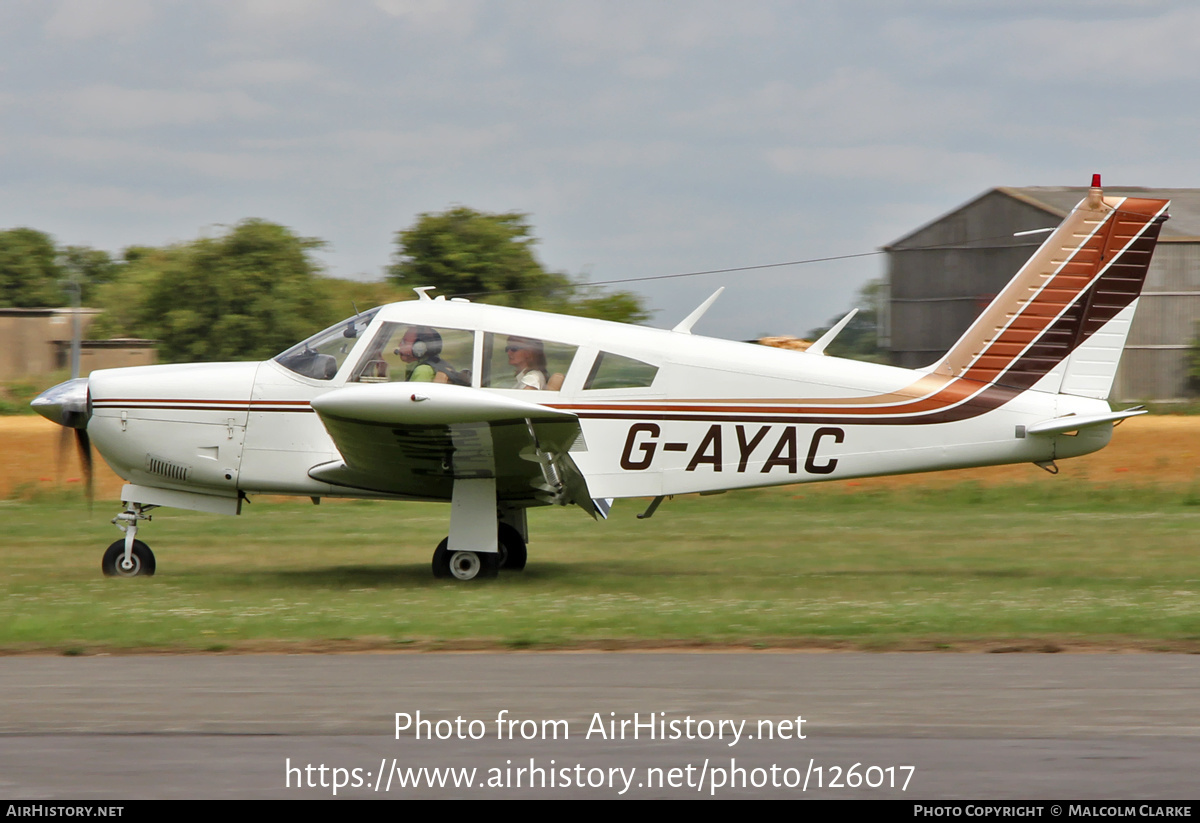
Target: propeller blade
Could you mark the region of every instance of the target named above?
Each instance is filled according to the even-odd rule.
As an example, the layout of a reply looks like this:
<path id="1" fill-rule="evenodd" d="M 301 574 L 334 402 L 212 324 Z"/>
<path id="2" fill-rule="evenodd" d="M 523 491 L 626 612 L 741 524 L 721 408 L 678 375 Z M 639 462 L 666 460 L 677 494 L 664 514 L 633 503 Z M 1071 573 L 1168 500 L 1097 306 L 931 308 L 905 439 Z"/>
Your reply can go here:
<path id="1" fill-rule="evenodd" d="M 94 495 L 93 484 L 93 461 L 90 443 L 90 438 L 85 428 L 74 429 L 76 436 L 76 442 L 83 474 L 85 492 L 90 512 L 92 507 Z"/>
<path id="2" fill-rule="evenodd" d="M 57 482 L 61 486 L 64 479 L 66 458 L 69 447 L 70 435 L 70 428 L 62 427 L 59 432 L 56 457 L 57 475 Z"/>

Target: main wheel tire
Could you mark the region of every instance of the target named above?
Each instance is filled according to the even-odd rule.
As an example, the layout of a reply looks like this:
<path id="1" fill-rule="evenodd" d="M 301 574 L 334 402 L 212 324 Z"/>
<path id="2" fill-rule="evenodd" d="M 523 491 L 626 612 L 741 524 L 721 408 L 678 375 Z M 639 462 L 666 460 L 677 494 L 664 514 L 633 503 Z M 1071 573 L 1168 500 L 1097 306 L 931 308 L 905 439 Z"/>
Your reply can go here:
<path id="1" fill-rule="evenodd" d="M 432 563 L 433 574 L 435 578 L 452 578 L 465 581 L 476 579 L 494 578 L 498 574 L 500 557 L 498 553 L 489 553 L 466 551 L 449 551 L 448 546 L 448 537 L 438 545 L 434 553 Z"/>
<path id="2" fill-rule="evenodd" d="M 505 570 L 520 571 L 525 568 L 527 560 L 527 546 L 519 531 L 510 525 L 501 522 L 498 531 L 498 543 L 500 559 L 499 568 Z"/>
<path id="3" fill-rule="evenodd" d="M 448 545 L 448 538 L 444 538 L 439 544 L 435 550 L 432 560 L 432 572 L 434 577 L 440 579 L 450 577 L 450 569 L 449 562 L 450 556 L 447 549 Z"/>
<path id="4" fill-rule="evenodd" d="M 102 570 L 105 576 L 125 577 L 148 576 L 154 576 L 156 569 L 156 563 L 154 555 L 148 545 L 139 540 L 134 539 L 131 555 L 131 568 L 123 568 L 123 563 L 125 551 L 125 539 L 122 538 L 111 544 L 104 553 L 102 561 Z"/>

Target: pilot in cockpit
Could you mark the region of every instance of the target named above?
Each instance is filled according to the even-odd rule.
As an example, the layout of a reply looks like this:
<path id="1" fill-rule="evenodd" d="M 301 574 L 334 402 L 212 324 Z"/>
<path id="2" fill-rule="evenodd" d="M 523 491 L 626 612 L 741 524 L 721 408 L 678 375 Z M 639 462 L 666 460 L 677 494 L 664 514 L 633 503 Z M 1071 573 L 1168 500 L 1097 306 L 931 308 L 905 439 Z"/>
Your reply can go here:
<path id="1" fill-rule="evenodd" d="M 449 382 L 445 364 L 440 358 L 443 343 L 440 334 L 435 330 L 428 327 L 413 326 L 408 328 L 394 352 L 407 364 L 405 380 L 411 382 L 434 382 L 445 383 Z"/>

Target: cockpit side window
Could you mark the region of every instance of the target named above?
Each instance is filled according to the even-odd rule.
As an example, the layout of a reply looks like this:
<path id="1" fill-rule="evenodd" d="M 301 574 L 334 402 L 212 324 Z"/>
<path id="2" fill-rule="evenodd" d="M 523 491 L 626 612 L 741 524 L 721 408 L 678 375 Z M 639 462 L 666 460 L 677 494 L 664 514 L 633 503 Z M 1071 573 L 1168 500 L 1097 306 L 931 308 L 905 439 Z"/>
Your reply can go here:
<path id="1" fill-rule="evenodd" d="M 360 336 L 371 323 L 379 309 L 375 308 L 343 321 L 290 348 L 276 357 L 275 362 L 302 376 L 322 380 L 331 380 L 335 375 Z"/>
<path id="2" fill-rule="evenodd" d="M 471 385 L 471 369 L 474 340 L 473 332 L 456 329 L 392 322 L 388 322 L 381 325 L 349 380 L 364 383 L 391 382 L 439 382 L 467 386 Z"/>
<path id="3" fill-rule="evenodd" d="M 600 352 L 594 363 L 583 388 L 587 390 L 648 387 L 652 385 L 659 367 L 642 361 L 608 352 Z"/>
<path id="4" fill-rule="evenodd" d="M 482 387 L 491 388 L 558 391 L 579 347 L 527 336 L 486 333 L 484 339 Z"/>

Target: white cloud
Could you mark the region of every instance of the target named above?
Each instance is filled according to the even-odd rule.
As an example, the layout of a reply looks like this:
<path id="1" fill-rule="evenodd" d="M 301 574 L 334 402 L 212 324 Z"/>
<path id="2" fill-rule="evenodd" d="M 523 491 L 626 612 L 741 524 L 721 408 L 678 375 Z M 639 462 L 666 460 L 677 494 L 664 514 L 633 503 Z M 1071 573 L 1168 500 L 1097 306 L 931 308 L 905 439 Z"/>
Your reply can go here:
<path id="1" fill-rule="evenodd" d="M 400 19 L 419 30 L 435 34 L 449 34 L 461 37 L 471 32 L 475 27 L 475 20 L 480 4 L 474 0 L 375 0 L 374 6 L 391 17 Z"/>
<path id="2" fill-rule="evenodd" d="M 241 143 L 245 148 L 258 150 L 267 155 L 281 152 L 338 158 L 338 166 L 377 164 L 391 166 L 439 164 L 454 165 L 477 158 L 501 145 L 512 141 L 518 132 L 514 126 L 498 123 L 485 128 L 447 124 L 431 124 L 423 128 L 402 129 L 339 129 L 296 137 L 249 139 Z"/>
<path id="3" fill-rule="evenodd" d="M 555 44 L 566 60 L 578 63 L 606 62 L 637 55 L 672 57 L 714 47 L 723 48 L 742 41 L 752 41 L 777 33 L 781 19 L 791 16 L 787 6 L 765 3 L 735 5 L 707 0 L 684 4 L 656 2 L 542 3 L 535 14 L 520 16 L 537 35 Z"/>
<path id="4" fill-rule="evenodd" d="M 130 212 L 135 214 L 160 216 L 166 214 L 174 215 L 187 214 L 193 210 L 197 204 L 196 199 L 188 194 L 164 195 L 137 187 L 72 185 L 58 184 L 42 188 L 34 195 L 42 207 L 48 207 L 93 213 L 112 211 Z"/>
<path id="5" fill-rule="evenodd" d="M 965 177 L 1004 181 L 1005 164 L 993 155 L 975 151 L 952 151 L 924 145 L 868 145 L 833 147 L 782 147 L 766 150 L 764 157 L 771 168 L 782 173 L 804 177 L 827 177 L 845 180 L 863 180 L 886 183 L 931 185 L 933 181 L 959 180 Z"/>
<path id="6" fill-rule="evenodd" d="M 313 159 L 294 152 L 276 152 L 240 147 L 223 151 L 188 149 L 109 138 L 90 137 L 56 138 L 20 147 L 25 156 L 53 158 L 56 166 L 92 167 L 107 166 L 124 169 L 125 177 L 143 177 L 148 181 L 161 181 L 165 170 L 181 189 L 189 189 L 178 180 L 180 172 L 191 172 L 202 178 L 235 181 L 280 181 L 293 179 L 311 169 Z"/>
<path id="7" fill-rule="evenodd" d="M 885 141 L 911 137 L 934 143 L 949 135 L 973 132 L 987 121 L 991 103 L 985 96 L 942 87 L 907 84 L 874 67 L 845 66 L 833 69 L 826 76 L 807 80 L 773 79 L 738 95 L 728 94 L 706 100 L 700 107 L 671 115 L 675 122 L 693 128 L 789 137 L 803 143 L 826 144 Z"/>
<path id="8" fill-rule="evenodd" d="M 1082 3 L 1072 8 L 1064 3 L 981 10 L 974 4 L 963 4 L 964 14 L 904 15 L 882 22 L 881 38 L 898 63 L 912 73 L 947 81 L 986 84 L 994 78 L 1016 78 L 1046 89 L 1082 83 L 1081 92 L 1091 85 L 1102 93 L 1118 85 L 1170 82 L 1182 76 L 1194 79 L 1196 72 L 1194 32 L 1200 27 L 1200 9 L 1193 4 L 1158 2 L 1119 2 L 1111 3 Z M 1014 89 L 1024 94 L 1035 90 L 1031 87 Z"/>
<path id="9" fill-rule="evenodd" d="M 1200 10 L 1184 2 L 953 2 L 946 0 L 812 4 L 767 0 L 736 6 L 724 0 L 465 0 L 228 0 L 194 3 L 131 0 L 1 1 L 0 181 L 53 197 L 0 203 L 11 219 L 125 243 L 191 235 L 197 226 L 258 213 L 331 240 L 330 266 L 340 271 L 373 271 L 386 262 L 391 232 L 420 213 L 458 202 L 493 211 L 532 212 L 550 266 L 575 271 L 594 264 L 597 279 L 758 263 L 872 249 L 995 184 L 1066 184 L 1097 170 L 1114 183 L 1188 186 L 1200 175 L 1186 95 L 1200 70 L 1192 45 Z M 845 308 L 795 286 L 813 325 Z M 760 297 L 749 312 L 756 332 L 779 324 L 774 301 Z M 747 309 L 732 289 L 710 313 L 713 324 Z M 661 294 L 687 291 L 679 280 Z"/>
<path id="10" fill-rule="evenodd" d="M 1013 73 L 1033 81 L 1049 80 L 1053 85 L 1069 82 L 1124 85 L 1169 82 L 1185 77 L 1193 82 L 1197 77 L 1195 32 L 1200 28 L 1200 9 L 1193 6 L 1162 13 L 1119 19 L 1034 20 L 1008 23 L 997 32 L 998 38 L 1012 49 L 1014 59 L 1007 64 Z"/>
<path id="11" fill-rule="evenodd" d="M 155 8 L 151 0 L 68 0 L 61 0 L 46 24 L 46 33 L 53 38 L 75 41 L 88 40 L 98 38 L 113 38 L 125 40 L 144 29 L 155 15 Z"/>
<path id="12" fill-rule="evenodd" d="M 293 59 L 260 59 L 238 61 L 200 72 L 197 77 L 206 84 L 235 86 L 248 85 L 279 85 L 310 81 L 322 74 L 320 67 L 308 61 Z"/>
<path id="13" fill-rule="evenodd" d="M 312 22 L 333 12 L 335 6 L 342 5 L 331 0 L 244 0 L 236 4 L 236 14 L 245 18 L 252 18 L 268 22 L 288 24 L 301 24 Z"/>
<path id="14" fill-rule="evenodd" d="M 671 141 L 651 139 L 642 140 L 628 139 L 623 140 L 613 139 L 587 141 L 552 150 L 549 157 L 541 153 L 537 155 L 542 161 L 548 160 L 561 161 L 576 167 L 582 166 L 592 169 L 660 169 L 672 163 L 683 153 L 686 147 Z"/>
<path id="15" fill-rule="evenodd" d="M 181 126 L 260 118 L 271 113 L 273 109 L 240 90 L 213 92 L 185 90 L 135 89 L 106 84 L 90 86 L 61 94 L 58 98 L 63 107 L 56 115 L 75 128 L 96 128 L 114 130 L 127 130 L 161 126 Z"/>

